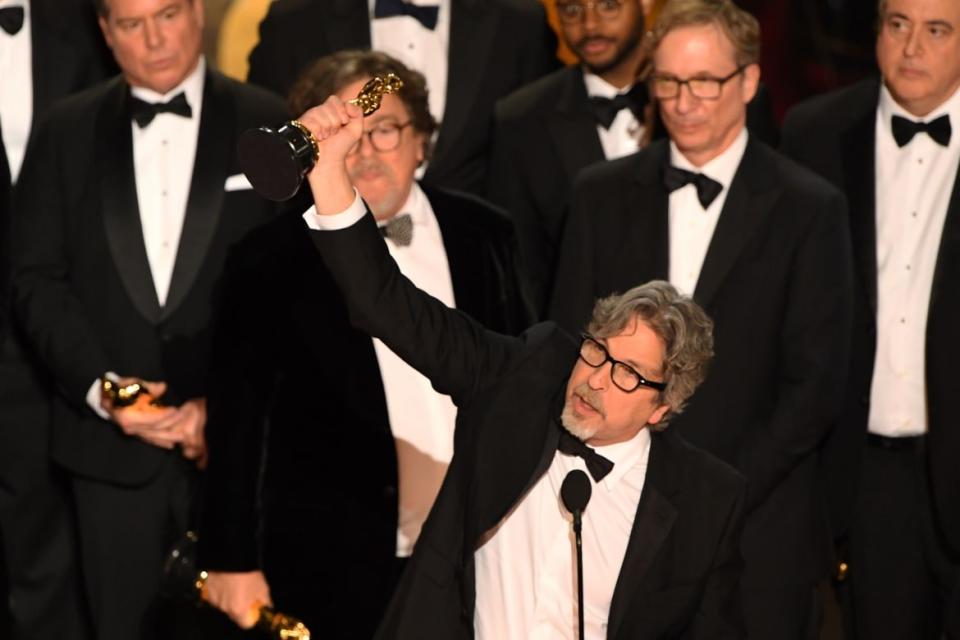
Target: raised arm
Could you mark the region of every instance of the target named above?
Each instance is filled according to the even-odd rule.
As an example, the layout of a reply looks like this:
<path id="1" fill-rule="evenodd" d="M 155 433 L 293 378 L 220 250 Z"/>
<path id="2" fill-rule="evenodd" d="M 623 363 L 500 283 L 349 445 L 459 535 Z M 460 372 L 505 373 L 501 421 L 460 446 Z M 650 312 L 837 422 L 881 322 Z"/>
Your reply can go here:
<path id="1" fill-rule="evenodd" d="M 389 254 L 370 214 L 354 189 L 344 164 L 347 153 L 363 132 L 363 117 L 358 107 L 345 103 L 334 96 L 301 116 L 300 121 L 311 130 L 317 139 L 320 152 L 318 161 L 309 176 L 310 186 L 315 196 L 315 215 L 309 212 L 303 216 L 313 230 L 312 238 L 335 281 L 344 294 L 352 324 L 357 328 L 381 339 L 398 355 L 430 379 L 439 392 L 449 394 L 458 405 L 468 402 L 473 392 L 509 369 L 523 349 L 523 341 L 489 331 L 465 315 L 449 308 L 420 290 L 402 275 Z"/>

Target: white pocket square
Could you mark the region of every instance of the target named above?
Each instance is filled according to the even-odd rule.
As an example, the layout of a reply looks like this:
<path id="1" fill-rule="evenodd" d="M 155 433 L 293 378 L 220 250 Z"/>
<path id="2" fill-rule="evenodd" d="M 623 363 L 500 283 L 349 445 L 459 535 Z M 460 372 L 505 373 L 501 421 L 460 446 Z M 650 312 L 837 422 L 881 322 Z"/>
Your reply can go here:
<path id="1" fill-rule="evenodd" d="M 241 173 L 232 175 L 227 178 L 223 189 L 228 192 L 242 190 L 248 190 L 253 188 L 251 184 L 245 175 Z"/>

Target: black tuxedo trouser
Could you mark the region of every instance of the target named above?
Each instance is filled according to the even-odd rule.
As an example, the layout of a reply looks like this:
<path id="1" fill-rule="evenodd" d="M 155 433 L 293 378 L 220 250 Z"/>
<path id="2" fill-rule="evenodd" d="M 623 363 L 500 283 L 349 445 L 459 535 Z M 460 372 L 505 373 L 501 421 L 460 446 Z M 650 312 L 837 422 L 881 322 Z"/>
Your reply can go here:
<path id="1" fill-rule="evenodd" d="M 27 640 L 53 637 L 68 640 L 81 640 L 88 637 L 77 567 L 77 543 L 74 518 L 69 501 L 69 485 L 65 477 L 51 464 L 48 452 L 49 437 L 48 404 L 42 386 L 27 363 L 6 351 L 0 356 L 0 537 L 3 553 L 2 564 L 6 565 L 4 608 L 9 603 L 10 630 L 6 632 L 0 615 L 0 637 Z"/>
<path id="2" fill-rule="evenodd" d="M 949 558 L 935 526 L 931 504 L 922 441 L 917 448 L 888 449 L 874 444 L 868 445 L 864 453 L 859 490 L 850 533 L 850 569 L 854 624 L 857 640 L 936 640 L 941 638 L 960 639 L 960 564 Z"/>
<path id="3" fill-rule="evenodd" d="M 814 585 L 799 585 L 791 587 L 769 588 L 741 588 L 741 595 L 747 635 L 750 640 L 818 640 L 823 616 L 822 599 Z"/>
<path id="4" fill-rule="evenodd" d="M 187 530 L 190 502 L 193 497 L 197 477 L 190 463 L 174 452 L 170 455 L 157 475 L 145 485 L 132 488 L 114 485 L 77 476 L 72 479 L 79 525 L 83 578 L 86 585 L 96 640 L 151 640 L 170 637 L 163 629 L 168 628 L 163 617 L 169 613 L 163 600 L 158 597 L 164 562 L 169 551 Z"/>

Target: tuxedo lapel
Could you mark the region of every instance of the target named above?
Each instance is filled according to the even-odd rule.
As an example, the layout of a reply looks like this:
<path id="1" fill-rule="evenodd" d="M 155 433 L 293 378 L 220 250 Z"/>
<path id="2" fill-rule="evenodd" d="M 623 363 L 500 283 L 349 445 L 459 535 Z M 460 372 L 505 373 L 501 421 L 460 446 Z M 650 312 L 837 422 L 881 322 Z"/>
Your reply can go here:
<path id="1" fill-rule="evenodd" d="M 459 142 L 461 131 L 468 126 L 487 127 L 489 123 L 470 122 L 469 117 L 480 90 L 481 84 L 486 72 L 485 64 L 490 57 L 488 51 L 495 39 L 497 24 L 497 14 L 487 4 L 488 0 L 450 0 L 450 28 L 446 102 L 434 157 L 438 159 L 436 164 L 442 164 L 442 157 Z M 496 69 L 489 72 L 496 73 Z"/>
<path id="2" fill-rule="evenodd" d="M 371 47 L 370 17 L 367 0 L 330 0 L 330 7 L 323 3 L 316 3 L 318 10 L 316 24 L 323 32 L 328 45 L 327 50 L 331 52 L 352 49 L 365 49 Z"/>
<path id="3" fill-rule="evenodd" d="M 214 236 L 221 213 L 226 178 L 231 167 L 235 140 L 236 117 L 235 106 L 227 89 L 217 74 L 208 71 L 205 79 L 201 115 L 193 173 L 185 216 L 167 300 L 162 312 L 162 317 L 169 317 L 183 301 L 200 270 Z"/>
<path id="4" fill-rule="evenodd" d="M 768 162 L 764 158 L 764 150 L 752 138 L 748 143 L 742 160 L 733 180 L 707 251 L 693 297 L 705 308 L 709 306 L 727 275 L 738 259 L 745 244 L 760 227 L 762 220 L 771 214 L 779 192 Z"/>
<path id="5" fill-rule="evenodd" d="M 96 122 L 96 160 L 103 220 L 109 247 L 121 281 L 136 309 L 152 324 L 160 319 L 160 307 L 147 256 L 140 219 L 133 159 L 131 120 L 129 113 L 129 90 L 125 81 L 118 77 L 107 92 Z"/>
<path id="6" fill-rule="evenodd" d="M 665 141 L 659 141 L 650 146 L 649 150 L 636 156 L 638 163 L 631 179 L 623 190 L 621 206 L 631 224 L 624 225 L 621 248 L 614 251 L 613 255 L 625 256 L 629 262 L 621 266 L 632 281 L 639 282 L 654 279 L 667 279 L 669 275 L 669 253 L 668 194 L 662 184 L 661 175 L 662 167 L 668 160 L 669 148 Z"/>
<path id="7" fill-rule="evenodd" d="M 871 310 L 875 312 L 877 304 L 876 220 L 875 213 L 876 107 L 878 96 L 874 95 L 868 110 L 843 134 L 841 148 L 843 168 L 844 188 L 848 201 L 852 249 L 857 274 L 867 295 Z"/>
<path id="8" fill-rule="evenodd" d="M 489 319 L 492 309 L 490 292 L 488 290 L 489 281 L 483 277 L 486 272 L 483 266 L 490 258 L 486 249 L 487 244 L 478 240 L 463 223 L 460 211 L 440 192 L 423 186 L 425 193 L 437 219 L 448 263 L 456 307 L 479 321 L 486 323 Z"/>
<path id="9" fill-rule="evenodd" d="M 571 67 L 564 72 L 564 80 L 555 109 L 549 114 L 547 125 L 569 179 L 575 178 L 583 167 L 605 159 L 596 124 L 588 108 L 588 97 L 583 79 L 582 70 L 578 67 Z"/>
<path id="10" fill-rule="evenodd" d="M 680 484 L 680 461 L 672 449 L 671 434 L 652 434 L 648 469 L 624 558 L 611 602 L 607 638 L 615 638 L 639 590 L 645 586 L 645 577 L 671 530 L 678 514 L 674 499 Z"/>

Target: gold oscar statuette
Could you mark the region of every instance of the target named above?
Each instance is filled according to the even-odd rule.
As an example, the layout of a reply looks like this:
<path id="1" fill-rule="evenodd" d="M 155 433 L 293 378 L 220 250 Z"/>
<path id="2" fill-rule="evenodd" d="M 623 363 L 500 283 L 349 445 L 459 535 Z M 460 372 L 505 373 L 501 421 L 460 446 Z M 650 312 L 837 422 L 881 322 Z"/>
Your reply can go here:
<path id="1" fill-rule="evenodd" d="M 319 156 L 319 143 L 309 129 L 297 120 L 291 120 L 275 128 L 262 127 L 245 131 L 238 140 L 238 156 L 241 168 L 255 190 L 264 197 L 276 201 L 288 200 L 296 194 L 304 178 L 314 166 Z M 366 118 L 379 109 L 384 94 L 400 92 L 403 84 L 399 77 L 392 73 L 381 76 L 375 76 L 363 86 L 357 97 L 349 102 L 361 107 Z"/>

